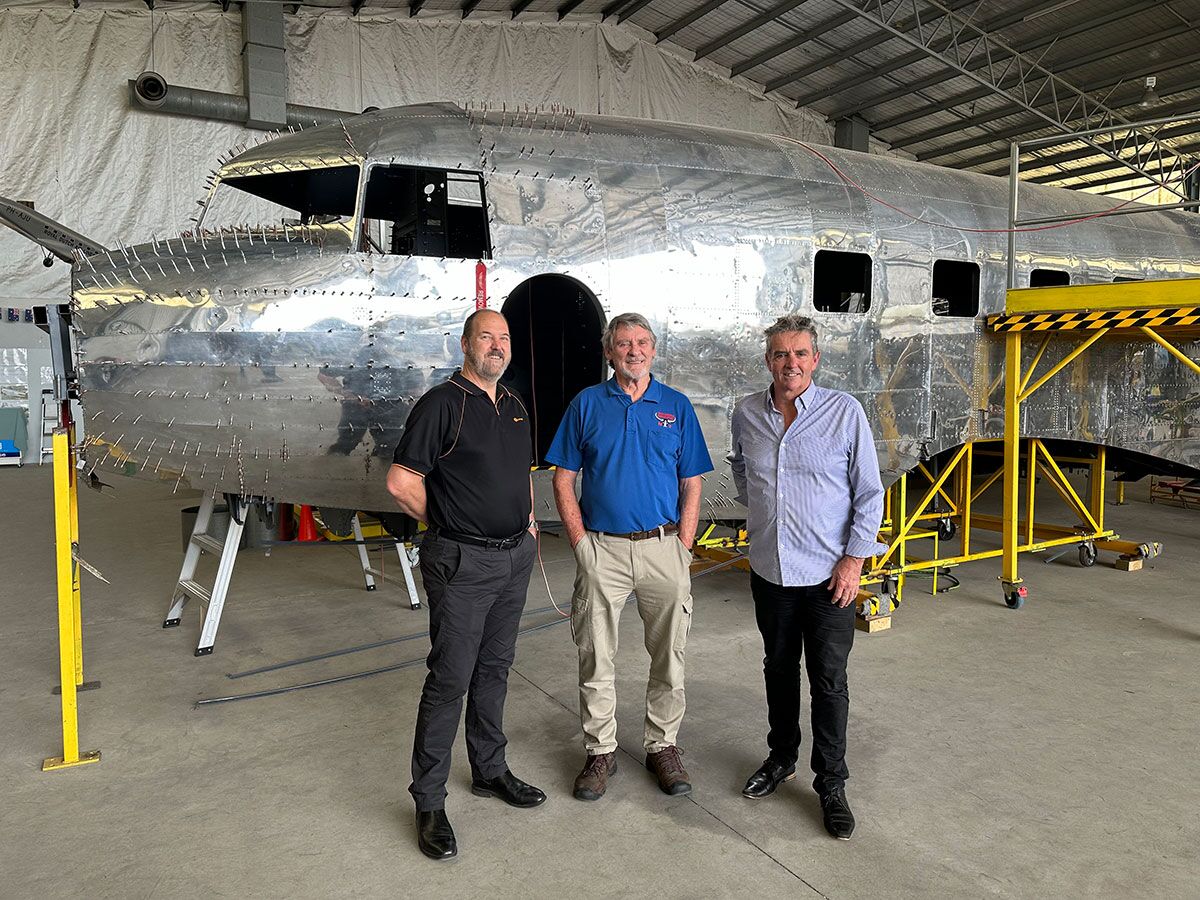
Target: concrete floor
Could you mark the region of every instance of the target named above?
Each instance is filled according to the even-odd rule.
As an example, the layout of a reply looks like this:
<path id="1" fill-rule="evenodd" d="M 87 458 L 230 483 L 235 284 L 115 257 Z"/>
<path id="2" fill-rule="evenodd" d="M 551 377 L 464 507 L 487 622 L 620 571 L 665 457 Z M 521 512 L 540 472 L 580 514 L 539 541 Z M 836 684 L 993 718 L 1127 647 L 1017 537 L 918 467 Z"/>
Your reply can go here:
<path id="1" fill-rule="evenodd" d="M 214 657 L 192 657 L 200 623 L 191 606 L 179 630 L 159 627 L 180 562 L 180 509 L 197 501 L 164 487 L 119 480 L 116 499 L 86 491 L 82 495 L 82 555 L 113 582 L 84 581 L 86 675 L 103 688 L 80 695 L 82 748 L 103 750 L 101 764 L 43 775 L 40 760 L 59 752 L 57 677 L 49 468 L 0 471 L 6 513 L 4 589 L 0 597 L 0 896 L 158 897 L 495 896 L 842 897 L 911 896 L 1195 896 L 1200 794 L 1192 769 L 1200 737 L 1196 560 L 1200 558 L 1200 513 L 1139 502 L 1110 509 L 1111 521 L 1127 538 L 1164 540 L 1167 552 L 1138 574 L 1078 566 L 1073 551 L 1051 565 L 1027 558 L 1022 571 L 1033 592 L 1023 611 L 1002 605 L 994 560 L 961 567 L 962 588 L 934 600 L 915 581 L 890 633 L 860 637 L 851 660 L 850 797 L 860 825 L 849 844 L 826 837 L 806 773 L 764 802 L 745 801 L 739 788 L 764 755 L 765 717 L 759 645 L 745 576 L 730 570 L 696 580 L 696 624 L 689 644 L 688 711 L 680 738 L 696 788 L 691 798 L 666 798 L 640 765 L 641 702 L 646 665 L 636 613 L 626 611 L 620 657 L 621 770 L 603 801 L 588 805 L 571 799 L 570 785 L 583 757 L 577 730 L 574 648 L 565 625 L 521 637 L 507 708 L 511 767 L 549 792 L 548 804 L 528 812 L 472 796 L 461 738 L 447 802 L 462 856 L 450 865 L 427 862 L 416 850 L 407 782 L 412 725 L 424 669 L 418 666 L 330 687 L 199 709 L 197 699 L 373 668 L 424 656 L 420 640 L 234 682 L 225 673 L 425 629 L 426 613 L 409 611 L 398 585 L 365 593 L 350 549 L 290 547 L 240 556 Z M 545 567 L 558 600 L 568 603 L 573 564 L 561 540 L 545 537 Z M 548 605 L 536 572 L 528 607 Z"/>

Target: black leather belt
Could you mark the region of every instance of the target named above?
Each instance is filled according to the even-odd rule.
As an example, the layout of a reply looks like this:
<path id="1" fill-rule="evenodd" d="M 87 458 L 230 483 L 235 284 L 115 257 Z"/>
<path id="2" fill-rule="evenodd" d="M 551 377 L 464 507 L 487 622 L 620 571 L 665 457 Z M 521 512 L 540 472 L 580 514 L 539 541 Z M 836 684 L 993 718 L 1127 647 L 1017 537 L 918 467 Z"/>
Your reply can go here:
<path id="1" fill-rule="evenodd" d="M 625 533 L 597 532 L 599 534 L 606 536 L 627 539 L 633 541 L 637 541 L 660 537 L 668 535 L 674 535 L 678 533 L 678 526 L 674 523 L 668 523 L 651 530 L 637 532 Z"/>
<path id="2" fill-rule="evenodd" d="M 520 545 L 526 533 L 525 529 L 510 537 L 498 539 L 456 532 L 432 526 L 429 530 L 434 537 L 441 537 L 458 542 L 493 550 L 508 550 L 513 549 Z"/>

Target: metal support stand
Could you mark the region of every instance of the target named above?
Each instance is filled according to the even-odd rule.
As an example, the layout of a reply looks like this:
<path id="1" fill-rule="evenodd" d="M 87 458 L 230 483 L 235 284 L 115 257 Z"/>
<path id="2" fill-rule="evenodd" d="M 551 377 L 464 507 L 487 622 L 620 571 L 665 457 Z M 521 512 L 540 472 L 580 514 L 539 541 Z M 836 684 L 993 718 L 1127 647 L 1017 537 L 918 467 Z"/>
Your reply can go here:
<path id="1" fill-rule="evenodd" d="M 77 482 L 72 427 L 53 429 L 53 465 L 60 677 L 63 754 L 43 760 L 42 771 L 48 771 L 72 767 L 100 761 L 100 750 L 79 753 L 78 731 L 77 690 L 84 684 L 83 673 L 79 564 L 77 559 L 78 531 Z"/>
<path id="2" fill-rule="evenodd" d="M 180 625 L 183 609 L 189 597 L 194 598 L 206 607 L 199 641 L 195 652 L 196 656 L 208 655 L 212 652 L 250 503 L 240 498 L 229 497 L 230 524 L 223 544 L 207 532 L 215 504 L 215 493 L 205 495 L 199 510 L 170 607 L 163 624 L 164 629 Z M 211 592 L 195 580 L 197 565 L 203 552 L 218 556 L 219 562 L 215 581 Z"/>
<path id="3" fill-rule="evenodd" d="M 375 578 L 386 579 L 385 574 L 380 570 L 371 567 L 358 514 L 356 512 L 351 521 L 354 536 L 356 541 L 367 590 L 373 592 L 376 588 Z M 412 568 L 413 561 L 408 553 L 417 553 L 415 549 L 410 551 L 401 541 L 396 541 L 395 545 L 405 582 L 411 609 L 420 609 L 420 600 L 415 583 Z"/>

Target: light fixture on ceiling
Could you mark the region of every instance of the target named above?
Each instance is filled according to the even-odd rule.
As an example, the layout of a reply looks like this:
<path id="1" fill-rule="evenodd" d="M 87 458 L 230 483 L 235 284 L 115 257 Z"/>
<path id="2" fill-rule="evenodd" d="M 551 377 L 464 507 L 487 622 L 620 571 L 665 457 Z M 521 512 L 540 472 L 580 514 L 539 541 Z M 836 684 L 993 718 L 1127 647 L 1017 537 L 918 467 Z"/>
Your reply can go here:
<path id="1" fill-rule="evenodd" d="M 1156 76 L 1148 76 L 1145 80 L 1145 89 L 1142 97 L 1138 105 L 1141 109 L 1148 109 L 1159 104 L 1161 102 L 1159 97 L 1155 90 L 1156 84 Z"/>

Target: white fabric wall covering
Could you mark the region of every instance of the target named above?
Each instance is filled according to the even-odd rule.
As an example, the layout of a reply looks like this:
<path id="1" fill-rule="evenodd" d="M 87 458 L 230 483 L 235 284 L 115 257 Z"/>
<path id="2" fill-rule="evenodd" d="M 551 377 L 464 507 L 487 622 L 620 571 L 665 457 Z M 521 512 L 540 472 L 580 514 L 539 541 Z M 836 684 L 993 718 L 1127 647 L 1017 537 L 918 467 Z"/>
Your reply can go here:
<path id="1" fill-rule="evenodd" d="M 262 135 L 234 125 L 153 114 L 129 109 L 126 81 L 151 67 L 173 84 L 234 93 L 242 92 L 240 13 L 205 2 L 149 11 L 144 3 L 86 4 L 76 11 L 64 2 L 0 3 L 0 196 L 34 201 L 38 210 L 108 246 L 187 228 L 206 175 L 220 152 Z M 726 126 L 829 143 L 832 130 L 821 117 L 778 104 L 702 65 L 687 61 L 629 29 L 590 21 L 558 22 L 480 17 L 462 21 L 457 12 L 409 18 L 406 11 L 368 9 L 353 18 L 344 10 L 304 10 L 286 17 L 289 102 L 351 110 L 433 100 L 534 106 L 563 105 L 578 111 Z M 0 227 L 0 307 L 62 301 L 68 292 L 67 265 L 42 268 L 38 248 Z"/>

